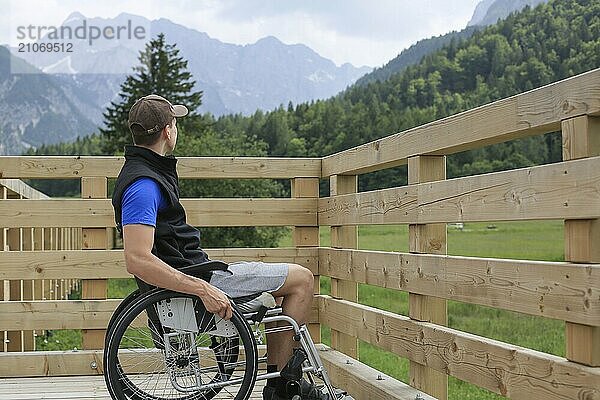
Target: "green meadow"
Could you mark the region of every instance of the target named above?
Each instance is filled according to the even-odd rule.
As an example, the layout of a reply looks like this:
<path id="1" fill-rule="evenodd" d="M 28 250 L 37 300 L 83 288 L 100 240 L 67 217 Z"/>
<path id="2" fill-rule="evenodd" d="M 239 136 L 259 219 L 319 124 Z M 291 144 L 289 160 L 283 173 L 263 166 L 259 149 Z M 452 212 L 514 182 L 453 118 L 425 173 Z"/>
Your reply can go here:
<path id="1" fill-rule="evenodd" d="M 481 223 L 464 224 L 462 229 L 452 226 L 448 226 L 448 254 L 455 255 L 557 261 L 563 260 L 563 221 L 537 221 L 535 222 Z M 449 326 L 455 329 L 561 356 L 565 353 L 563 322 L 464 303 L 448 301 L 448 316 Z M 408 248 L 408 226 L 359 226 L 359 249 L 406 252 Z M 408 383 L 409 361 L 361 341 L 359 348 L 359 356 L 361 361 L 398 379 Z M 359 288 L 359 301 L 364 304 L 404 315 L 408 315 L 408 293 L 361 284 Z M 79 331 L 54 331 L 50 338 L 38 337 L 36 346 L 40 350 L 71 349 L 81 347 L 81 335 Z M 449 399 L 502 399 L 498 395 L 451 377 L 449 381 Z M 109 298 L 122 298 L 133 289 L 133 281 L 126 279 L 115 279 L 109 281 Z M 321 229 L 321 246 L 329 246 L 329 229 L 325 227 Z M 321 283 L 321 293 L 330 293 L 330 280 L 322 276 Z M 286 247 L 292 245 L 291 233 L 282 239 L 279 246 Z M 323 341 L 329 345 L 330 331 L 323 326 Z"/>
<path id="2" fill-rule="evenodd" d="M 448 253 L 452 255 L 554 261 L 562 261 L 564 257 L 563 221 L 536 221 L 532 222 L 483 223 L 464 224 L 462 229 L 448 226 Z M 564 322 L 459 302 L 448 301 L 448 321 L 451 328 L 560 356 L 565 355 Z M 359 249 L 407 252 L 409 243 L 407 226 L 360 226 L 359 231 Z M 360 342 L 359 347 L 359 357 L 361 361 L 398 379 L 408 383 L 409 361 L 366 343 Z M 359 288 L 359 302 L 364 304 L 408 316 L 408 293 L 361 284 Z M 502 399 L 503 397 L 454 378 L 449 377 L 449 399 Z M 321 246 L 328 246 L 330 241 L 328 228 L 321 228 Z M 323 277 L 321 281 L 321 293 L 330 293 L 330 280 Z M 323 327 L 323 342 L 329 344 L 330 337 L 329 330 Z M 282 241 L 281 246 L 291 246 L 291 237 Z"/>

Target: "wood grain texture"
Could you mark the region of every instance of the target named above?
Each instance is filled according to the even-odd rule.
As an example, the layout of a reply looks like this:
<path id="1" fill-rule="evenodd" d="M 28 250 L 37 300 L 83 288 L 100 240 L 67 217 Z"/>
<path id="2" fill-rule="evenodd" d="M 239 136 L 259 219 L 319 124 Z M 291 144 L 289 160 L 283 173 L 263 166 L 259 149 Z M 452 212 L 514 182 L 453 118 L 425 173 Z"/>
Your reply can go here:
<path id="1" fill-rule="evenodd" d="M 110 299 L 108 300 L 62 300 L 30 301 L 13 301 L 0 303 L 0 325 L 7 330 L 26 330 L 81 329 L 105 329 L 114 310 L 122 299 Z M 318 323 L 319 304 L 316 297 L 308 317 L 310 323 Z"/>
<path id="2" fill-rule="evenodd" d="M 297 248 L 310 247 L 316 250 L 320 243 L 319 226 L 297 226 L 293 227 L 292 236 L 292 244 Z M 316 202 L 319 195 L 319 178 L 297 178 L 291 180 L 291 198 L 307 198 L 312 199 Z M 310 335 L 315 342 L 321 342 L 321 329 L 320 324 L 316 323 L 308 325 Z M 313 294 L 320 294 L 320 279 L 317 266 L 317 271 L 313 273 L 314 279 Z M 316 220 L 316 207 L 314 210 Z M 302 263 L 297 263 L 305 267 Z"/>
<path id="3" fill-rule="evenodd" d="M 562 140 L 562 145 L 563 161 L 596 156 L 600 155 L 600 118 L 585 115 L 564 120 L 561 124 Z"/>
<path id="4" fill-rule="evenodd" d="M 600 119 L 586 116 L 582 116 L 562 121 L 563 159 L 568 160 L 600 155 Z M 573 262 L 587 262 L 600 263 L 600 222 L 597 218 L 588 220 L 565 220 L 565 260 Z M 570 360 L 592 366 L 600 367 L 600 326 L 594 326 L 575 323 L 566 321 L 566 357 Z"/>
<path id="5" fill-rule="evenodd" d="M 188 223 L 195 226 L 314 226 L 317 222 L 316 212 L 317 200 L 308 198 L 290 199 L 261 199 L 185 199 L 181 201 L 186 211 Z M 109 199 L 65 199 L 63 200 L 0 200 L 0 227 L 75 227 L 98 228 L 112 227 L 115 225 L 113 208 Z"/>
<path id="6" fill-rule="evenodd" d="M 560 130 L 561 120 L 587 114 L 600 114 L 600 98 L 597 94 L 600 89 L 600 69 L 596 69 L 543 87 L 470 110 L 331 155 L 323 158 L 322 176 L 326 177 L 338 174 L 357 174 L 370 172 L 406 163 L 409 157 L 419 155 L 447 155 L 519 138 Z"/>
<path id="7" fill-rule="evenodd" d="M 592 262 L 597 263 L 600 261 L 600 246 L 597 244 L 600 243 L 600 220 L 595 219 L 591 220 L 566 220 L 564 226 L 565 248 L 565 260 L 573 262 L 586 263 Z"/>
<path id="8" fill-rule="evenodd" d="M 593 368 L 570 362 L 563 358 L 543 353 L 425 322 L 420 322 L 389 312 L 342 300 L 333 299 L 328 296 L 321 295 L 320 314 L 322 323 L 338 330 L 342 330 L 378 347 L 509 398 L 518 400 L 591 399 L 600 399 L 600 369 Z"/>
<path id="9" fill-rule="evenodd" d="M 600 325 L 600 266 L 593 264 L 581 264 L 433 255 L 338 249 L 319 248 L 320 270 L 322 275 L 351 280 L 361 283 L 464 302 L 509 310 L 534 315 L 592 325 Z"/>
<path id="10" fill-rule="evenodd" d="M 4 328 L 7 330 L 6 335 L 6 351 L 11 352 L 19 352 L 23 351 L 23 333 L 19 330 L 10 331 L 9 328 Z M 17 252 L 23 250 L 22 232 L 22 228 L 13 228 L 8 230 L 8 246 L 10 252 Z M 20 280 L 12 280 L 8 282 L 9 294 L 9 302 L 18 302 L 22 300 L 23 286 L 23 281 L 18 278 Z"/>
<path id="11" fill-rule="evenodd" d="M 319 199 L 319 225 L 390 224 L 417 224 L 461 222 L 560 219 L 587 219 L 600 217 L 600 157 L 590 158 L 522 169 L 412 185 L 389 189 L 323 198 Z"/>
<path id="12" fill-rule="evenodd" d="M 331 226 L 330 230 L 331 246 L 338 248 L 358 248 L 358 230 L 356 226 Z M 353 358 L 358 358 L 358 342 L 356 338 L 343 331 L 332 329 L 331 334 L 331 344 L 333 348 Z M 358 177 L 355 175 L 349 175 L 345 176 L 337 175 L 330 177 L 330 193 L 332 196 L 356 193 L 358 190 Z M 358 301 L 358 287 L 357 283 L 352 281 L 333 278 L 331 281 L 331 295 L 336 298 L 340 298 L 354 302 Z"/>
<path id="13" fill-rule="evenodd" d="M 15 194 L 19 195 L 26 199 L 47 199 L 50 197 L 45 194 L 39 191 L 28 185 L 20 179 L 0 179 L 0 186 L 1 186 L 6 188 Z"/>
<path id="14" fill-rule="evenodd" d="M 102 350 L 86 350 L 84 351 L 40 351 L 17 354 L 4 354 L 0 355 L 0 376 L 7 377 L 62 376 L 93 375 L 102 374 Z M 92 362 L 96 362 L 96 365 L 100 368 L 94 369 L 90 366 Z"/>
<path id="15" fill-rule="evenodd" d="M 106 228 L 95 228 L 83 227 L 82 232 L 82 239 L 80 243 L 74 244 L 73 228 L 62 229 L 66 235 L 67 246 L 66 249 L 80 248 L 85 251 L 88 250 L 100 250 L 108 248 L 108 237 Z M 82 199 L 106 199 L 108 192 L 107 183 L 107 177 L 81 177 L 81 195 Z M 81 299 L 86 300 L 102 300 L 107 298 L 108 288 L 108 281 L 105 279 L 87 279 L 82 281 Z M 104 329 L 84 329 L 82 332 L 82 348 L 87 350 L 96 349 L 102 349 L 104 345 L 106 333 Z M 65 290 L 69 290 L 67 282 Z M 102 328 L 106 328 L 105 324 Z"/>
<path id="16" fill-rule="evenodd" d="M 447 237 L 446 224 L 409 224 L 409 252 L 414 253 L 447 254 Z M 410 385 L 442 400 L 446 400 L 448 396 L 448 379 L 446 374 L 411 360 L 409 367 L 409 379 Z M 447 301 L 442 298 L 409 292 L 409 317 L 414 320 L 430 322 L 445 326 L 448 322 L 447 309 Z M 408 184 L 416 184 L 442 180 L 446 179 L 446 156 L 416 156 L 408 158 Z"/>
<path id="17" fill-rule="evenodd" d="M 16 378 L 0 379 L 0 400 L 111 400 L 102 376 L 71 377 L 66 376 L 64 377 L 38 377 L 22 379 Z M 247 400 L 262 400 L 262 392 L 265 382 L 259 380 L 255 385 L 253 391 Z M 220 396 L 214 398 L 217 400 L 224 398 Z"/>
<path id="18" fill-rule="evenodd" d="M 566 343 L 566 358 L 572 361 L 595 367 L 600 367 L 600 351 L 598 348 L 600 345 L 600 327 L 567 322 L 565 335 Z"/>
<path id="19" fill-rule="evenodd" d="M 7 242 L 7 230 L 3 228 L 0 231 L 0 250 L 1 254 L 0 261 L 4 256 L 3 251 L 9 250 L 4 246 Z M 0 301 L 4 301 L 8 298 L 5 298 L 5 294 L 8 295 L 9 289 L 5 287 L 8 282 L 0 278 Z M 0 329 L 0 353 L 5 351 L 6 341 L 6 332 Z M 0 198 L 6 198 L 6 188 L 0 186 Z"/>
<path id="20" fill-rule="evenodd" d="M 53 329 L 101 329 L 106 327 L 113 311 L 121 300 L 45 300 L 47 301 L 28 301 L 0 303 L 0 320 L 2 325 L 14 330 Z"/>
<path id="21" fill-rule="evenodd" d="M 77 352 L 40 352 L 23 354 L 19 359 L 9 354 L 0 358 L 0 376 L 14 376 L 13 366 L 21 366 L 28 374 L 29 378 L 7 378 L 0 380 L 0 400 L 39 400 L 39 393 L 44 393 L 45 398 L 62 400 L 69 399 L 86 400 L 111 399 L 106 391 L 101 369 L 102 354 L 98 351 L 79 351 Z M 391 377 L 381 373 L 355 360 L 351 360 L 338 352 L 320 347 L 320 354 L 324 363 L 334 378 L 334 382 L 354 394 L 356 400 L 369 399 L 378 400 L 391 399 L 414 400 L 419 392 L 405 384 Z M 251 400 L 262 399 L 261 393 L 264 382 L 257 381 Z M 436 400 L 428 395 L 421 394 L 423 400 Z M 94 370 L 89 366 L 94 362 L 100 367 Z M 347 364 L 347 359 L 352 364 Z"/>
<path id="22" fill-rule="evenodd" d="M 123 250 L 93 250 L 89 251 L 74 250 L 70 251 L 53 251 L 7 252 L 0 257 L 0 280 L 21 279 L 62 279 L 66 278 L 89 279 L 127 278 L 132 276 L 126 272 Z M 270 262 L 291 262 L 303 265 L 310 269 L 314 274 L 318 274 L 318 250 L 313 248 L 227 248 L 225 249 L 205 249 L 211 259 L 217 259 L 229 262 L 244 260 L 252 260 Z"/>
<path id="23" fill-rule="evenodd" d="M 385 400 L 391 399 L 406 400 L 414 400 L 419 394 L 421 399 L 426 400 L 435 400 L 435 398 L 424 393 L 392 377 L 374 369 L 347 355 L 320 345 L 318 347 L 320 356 L 334 385 L 347 391 L 354 399 Z"/>
<path id="24" fill-rule="evenodd" d="M 321 171 L 321 159 L 317 158 L 215 157 L 179 157 L 177 167 L 179 178 L 205 179 L 244 178 L 271 178 L 280 179 L 300 177 L 320 177 Z M 124 157 L 114 157 L 48 156 L 1 156 L 0 161 L 0 178 L 42 178 L 51 179 L 93 177 L 101 177 L 116 178 L 124 162 Z"/>

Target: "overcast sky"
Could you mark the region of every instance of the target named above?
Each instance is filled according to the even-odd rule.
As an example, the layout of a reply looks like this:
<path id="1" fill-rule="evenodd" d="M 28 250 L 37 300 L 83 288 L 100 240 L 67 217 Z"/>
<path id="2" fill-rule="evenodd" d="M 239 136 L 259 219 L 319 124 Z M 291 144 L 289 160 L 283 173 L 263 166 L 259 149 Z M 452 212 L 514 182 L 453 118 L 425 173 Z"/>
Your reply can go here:
<path id="1" fill-rule="evenodd" d="M 225 42 L 240 44 L 254 43 L 260 38 L 271 35 L 288 44 L 303 43 L 339 65 L 348 62 L 358 66 L 381 66 L 394 57 L 403 49 L 421 39 L 464 28 L 471 17 L 479 0 L 236 0 L 139 0 L 131 1 L 101 0 L 0 0 L 0 6 L 3 11 L 0 17 L 0 43 L 15 43 L 16 27 L 22 25 L 60 25 L 72 12 L 77 11 L 88 17 L 99 17 L 110 18 L 124 12 L 141 15 L 149 19 L 166 18 L 191 28 L 208 33 L 212 37 Z"/>

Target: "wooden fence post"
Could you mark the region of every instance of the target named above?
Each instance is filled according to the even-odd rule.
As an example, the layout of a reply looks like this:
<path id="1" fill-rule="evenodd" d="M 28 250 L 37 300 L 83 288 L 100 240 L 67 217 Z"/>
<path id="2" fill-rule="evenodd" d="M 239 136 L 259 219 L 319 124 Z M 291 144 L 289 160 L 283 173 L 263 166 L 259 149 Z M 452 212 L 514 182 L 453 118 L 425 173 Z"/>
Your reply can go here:
<path id="1" fill-rule="evenodd" d="M 6 347 L 8 352 L 19 352 L 23 351 L 23 347 L 22 331 L 10 331 L 6 333 L 7 339 Z M 22 228 L 8 228 L 8 247 L 9 251 L 22 251 Z M 11 280 L 9 284 L 9 301 L 22 301 L 22 280 Z"/>
<path id="2" fill-rule="evenodd" d="M 356 226 L 331 226 L 330 230 L 331 234 L 331 247 L 336 248 L 357 249 L 358 245 L 358 231 Z M 331 343 L 333 348 L 353 358 L 358 359 L 358 345 L 357 338 L 332 329 L 331 332 Z M 330 177 L 330 196 L 354 193 L 358 192 L 358 177 L 355 175 L 335 175 Z M 331 281 L 331 297 L 357 302 L 358 300 L 358 285 L 356 282 L 332 278 Z"/>
<path id="3" fill-rule="evenodd" d="M 414 253 L 447 254 L 447 240 L 446 223 L 440 224 L 429 224 L 409 225 L 409 251 Z M 411 360 L 409 369 L 410 385 L 431 395 L 441 400 L 447 399 L 448 393 L 448 375 Z M 409 317 L 419 321 L 425 321 L 447 326 L 447 300 L 434 297 L 409 293 Z M 446 163 L 445 156 L 416 156 L 408 159 L 408 184 L 415 184 L 446 179 Z"/>
<path id="4" fill-rule="evenodd" d="M 107 249 L 107 228 L 82 228 L 82 250 Z M 97 177 L 87 178 L 83 177 L 81 183 L 81 191 L 83 199 L 102 198 L 107 198 L 107 178 L 103 177 Z M 95 279 L 93 280 L 83 280 L 81 298 L 84 299 L 107 299 L 107 279 Z M 104 346 L 104 340 L 105 330 L 87 330 L 83 329 L 83 341 L 82 345 L 83 349 L 102 349 Z"/>
<path id="5" fill-rule="evenodd" d="M 54 240 L 55 242 L 54 233 L 54 228 L 44 228 L 44 250 L 54 250 Z M 44 281 L 43 293 L 42 300 L 51 300 L 52 294 L 52 290 L 53 280 L 49 279 Z"/>
<path id="6" fill-rule="evenodd" d="M 8 236 L 7 238 L 8 230 L 5 228 L 0 228 L 0 251 L 4 251 L 8 250 Z M 7 299 L 4 294 L 8 295 L 9 290 L 8 285 L 8 281 L 0 280 L 0 301 L 4 301 Z M 6 332 L 0 330 L 0 352 L 6 351 Z M 0 199 L 7 199 L 7 188 L 0 185 Z"/>
<path id="7" fill-rule="evenodd" d="M 22 232 L 22 251 L 32 251 L 34 247 L 33 228 L 21 228 Z M 23 343 L 23 351 L 31 351 L 35 350 L 35 346 L 34 335 L 33 331 L 22 331 Z M 33 300 L 33 280 L 29 279 L 22 281 L 22 301 L 29 301 Z"/>
<path id="8" fill-rule="evenodd" d="M 315 198 L 315 213 L 317 212 L 316 207 L 316 203 L 319 196 L 319 178 L 296 178 L 291 180 L 291 196 L 294 198 Z M 293 228 L 293 245 L 296 247 L 318 247 L 320 242 L 319 229 L 319 225 L 314 226 L 297 226 Z M 312 322 L 309 326 L 309 331 L 312 339 L 317 343 L 321 342 L 320 324 Z M 320 294 L 320 276 L 317 272 L 314 276 L 314 294 Z"/>
<path id="9" fill-rule="evenodd" d="M 564 161 L 600 155 L 600 118 L 584 116 L 580 116 L 562 121 L 562 133 L 563 157 Z M 565 261 L 585 263 L 600 263 L 600 222 L 597 218 L 593 220 L 565 220 L 564 230 L 565 234 Z M 600 366 L 600 327 L 566 322 L 566 358 L 572 361 L 590 366 Z"/>

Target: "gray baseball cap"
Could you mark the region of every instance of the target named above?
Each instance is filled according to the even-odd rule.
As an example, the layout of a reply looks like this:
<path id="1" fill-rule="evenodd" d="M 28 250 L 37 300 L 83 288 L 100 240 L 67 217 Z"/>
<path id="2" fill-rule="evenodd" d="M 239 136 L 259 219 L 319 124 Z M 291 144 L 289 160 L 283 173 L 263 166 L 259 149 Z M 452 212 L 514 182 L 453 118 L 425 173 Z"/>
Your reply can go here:
<path id="1" fill-rule="evenodd" d="M 151 94 L 138 99 L 131 108 L 129 112 L 128 125 L 132 133 L 137 136 L 142 135 L 152 135 L 162 130 L 167 125 L 171 123 L 173 117 L 182 117 L 188 114 L 188 110 L 186 106 L 182 105 L 174 105 L 163 97 L 155 94 Z"/>

